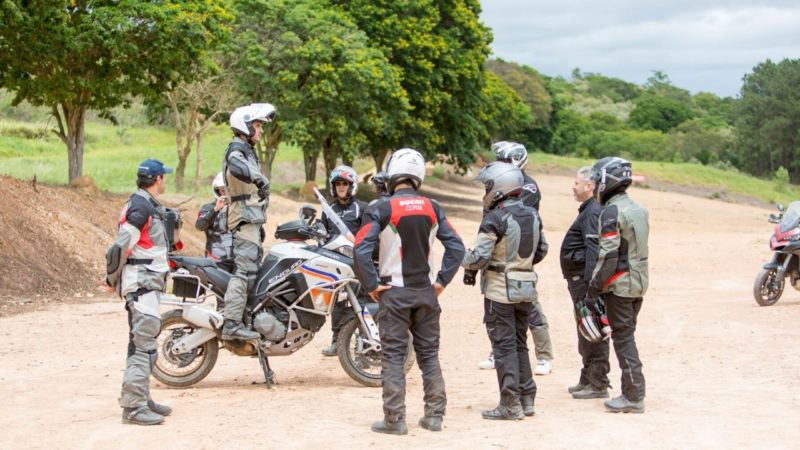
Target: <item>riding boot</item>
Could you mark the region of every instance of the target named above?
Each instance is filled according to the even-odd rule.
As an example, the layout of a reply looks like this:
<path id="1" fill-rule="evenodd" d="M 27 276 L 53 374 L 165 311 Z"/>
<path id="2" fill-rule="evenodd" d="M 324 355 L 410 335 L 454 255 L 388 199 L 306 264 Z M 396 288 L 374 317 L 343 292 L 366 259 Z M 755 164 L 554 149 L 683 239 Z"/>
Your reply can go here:
<path id="1" fill-rule="evenodd" d="M 246 341 L 260 338 L 260 334 L 244 327 L 243 323 L 228 319 L 225 319 L 224 325 L 221 336 L 222 340 L 242 340 Z"/>

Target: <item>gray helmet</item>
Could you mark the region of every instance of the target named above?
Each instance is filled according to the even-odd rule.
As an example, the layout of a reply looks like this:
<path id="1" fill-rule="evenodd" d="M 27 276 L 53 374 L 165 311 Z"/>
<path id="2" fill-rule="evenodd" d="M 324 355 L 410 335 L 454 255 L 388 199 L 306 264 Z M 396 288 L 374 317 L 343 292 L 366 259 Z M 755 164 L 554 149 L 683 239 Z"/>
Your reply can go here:
<path id="1" fill-rule="evenodd" d="M 524 180 L 521 170 L 509 163 L 498 161 L 489 164 L 483 168 L 475 178 L 475 181 L 482 183 L 485 188 L 485 194 L 483 198 L 483 204 L 486 211 L 493 209 L 499 202 L 510 196 L 514 196 L 519 195 L 524 184 Z"/>
<path id="2" fill-rule="evenodd" d="M 630 162 L 620 157 L 613 156 L 603 158 L 597 161 L 592 167 L 592 179 L 595 183 L 594 195 L 598 202 L 603 204 L 614 195 L 624 192 L 632 182 L 632 167 Z"/>
<path id="3" fill-rule="evenodd" d="M 500 141 L 492 145 L 491 149 L 495 154 L 496 160 L 510 163 L 521 169 L 525 167 L 528 161 L 528 154 L 526 148 L 521 144 L 514 142 L 504 141 Z"/>

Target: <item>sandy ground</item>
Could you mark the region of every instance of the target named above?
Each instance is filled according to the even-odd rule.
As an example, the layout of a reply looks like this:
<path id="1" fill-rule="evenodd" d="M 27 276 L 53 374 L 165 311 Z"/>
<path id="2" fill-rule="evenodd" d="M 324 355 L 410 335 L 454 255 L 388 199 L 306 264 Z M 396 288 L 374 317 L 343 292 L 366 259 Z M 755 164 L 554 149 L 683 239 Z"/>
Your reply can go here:
<path id="1" fill-rule="evenodd" d="M 550 323 L 555 355 L 553 374 L 537 378 L 536 416 L 514 423 L 482 421 L 479 411 L 495 406 L 498 396 L 494 371 L 479 371 L 475 364 L 487 355 L 490 346 L 482 323 L 482 302 L 478 289 L 461 285 L 461 273 L 443 295 L 441 359 L 448 391 L 449 404 L 443 433 L 429 433 L 415 425 L 422 412 L 422 389 L 418 368 L 410 372 L 407 398 L 410 435 L 392 438 L 369 432 L 370 422 L 382 417 L 380 389 L 364 388 L 348 378 L 334 358 L 321 357 L 320 350 L 330 339 L 330 326 L 325 326 L 313 342 L 293 356 L 271 359 L 280 383 L 271 390 L 252 383 L 262 378 L 257 360 L 222 352 L 213 372 L 194 389 L 169 389 L 153 380 L 153 396 L 176 410 L 162 427 L 121 426 L 117 403 L 127 340 L 126 317 L 121 303 L 112 299 L 86 304 L 67 304 L 40 311 L 0 319 L 0 396 L 0 448 L 334 448 L 410 446 L 432 448 L 573 448 L 580 446 L 654 448 L 797 448 L 800 443 L 800 329 L 800 294 L 790 288 L 774 307 L 757 307 L 751 295 L 753 277 L 769 256 L 767 210 L 668 193 L 633 188 L 632 196 L 651 211 L 651 285 L 640 316 L 637 337 L 647 382 L 646 415 L 617 415 L 604 412 L 601 400 L 573 400 L 565 390 L 578 379 L 579 363 L 570 301 L 558 265 L 558 252 L 564 231 L 575 217 L 577 205 L 569 194 L 570 178 L 543 175 L 539 180 L 545 196 L 541 209 L 551 253 L 537 268 L 540 279 L 540 296 Z M 475 218 L 477 191 L 467 186 L 439 187 L 457 199 L 445 203 L 458 210 L 452 221 L 470 246 L 477 230 Z M 612 394 L 619 394 L 619 369 L 612 355 Z M 272 216 L 273 223 L 290 217 L 287 207 L 284 216 Z"/>

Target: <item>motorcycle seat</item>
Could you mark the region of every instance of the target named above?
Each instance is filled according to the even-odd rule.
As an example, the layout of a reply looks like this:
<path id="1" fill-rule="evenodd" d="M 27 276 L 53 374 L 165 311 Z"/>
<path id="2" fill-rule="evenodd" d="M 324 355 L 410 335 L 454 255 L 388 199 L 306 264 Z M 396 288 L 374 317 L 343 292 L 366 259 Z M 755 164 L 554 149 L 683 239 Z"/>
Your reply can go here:
<path id="1" fill-rule="evenodd" d="M 180 265 L 185 265 L 197 267 L 202 268 L 217 268 L 215 261 L 209 258 L 188 257 L 178 256 L 171 256 L 170 259 Z"/>
<path id="2" fill-rule="evenodd" d="M 224 293 L 227 289 L 229 282 L 231 278 L 231 274 L 215 267 L 210 267 L 205 269 L 206 274 L 209 282 L 214 285 L 215 288 L 219 289 L 219 292 Z"/>

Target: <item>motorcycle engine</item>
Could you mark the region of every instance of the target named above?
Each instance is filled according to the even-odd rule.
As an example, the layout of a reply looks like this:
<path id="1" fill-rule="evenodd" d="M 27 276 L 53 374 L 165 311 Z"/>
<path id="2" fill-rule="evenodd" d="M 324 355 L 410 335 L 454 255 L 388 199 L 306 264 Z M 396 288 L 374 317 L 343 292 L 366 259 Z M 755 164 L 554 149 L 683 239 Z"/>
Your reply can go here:
<path id="1" fill-rule="evenodd" d="M 266 311 L 261 311 L 253 318 L 253 328 L 267 339 L 273 342 L 279 342 L 286 336 L 286 326 L 273 315 Z"/>

